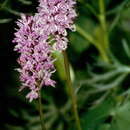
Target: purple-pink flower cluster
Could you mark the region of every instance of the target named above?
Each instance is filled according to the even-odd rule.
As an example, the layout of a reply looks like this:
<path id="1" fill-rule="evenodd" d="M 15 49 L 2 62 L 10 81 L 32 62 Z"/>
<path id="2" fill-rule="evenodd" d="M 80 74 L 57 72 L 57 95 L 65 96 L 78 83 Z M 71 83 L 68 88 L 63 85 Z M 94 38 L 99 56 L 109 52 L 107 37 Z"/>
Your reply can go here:
<path id="1" fill-rule="evenodd" d="M 52 54 L 54 50 L 62 51 L 66 49 L 67 47 L 68 39 L 66 38 L 67 34 L 66 29 L 76 30 L 73 24 L 74 17 L 75 18 L 76 17 L 76 13 L 74 9 L 75 2 L 72 0 L 40 0 L 40 3 L 38 9 L 38 13 L 37 13 L 33 16 L 27 16 L 23 14 L 22 15 L 20 20 L 18 20 L 17 24 L 19 28 L 16 30 L 15 37 L 13 41 L 13 42 L 17 43 L 15 47 L 15 51 L 17 51 L 20 53 L 20 57 L 18 59 L 18 64 L 19 62 L 21 68 L 17 69 L 20 74 L 20 79 L 22 83 L 21 90 L 24 88 L 29 88 L 30 92 L 27 94 L 26 98 L 27 98 L 31 101 L 38 98 L 38 92 L 41 88 L 38 86 L 55 86 L 55 81 L 51 79 L 52 75 L 55 71 L 54 63 L 55 59 L 53 59 Z"/>
<path id="2" fill-rule="evenodd" d="M 47 35 L 52 35 L 54 36 L 54 40 L 56 41 L 54 45 L 53 44 L 53 49 L 61 51 L 66 49 L 67 47 L 68 39 L 66 38 L 67 34 L 66 28 L 67 29 L 71 29 L 73 32 L 75 29 L 75 25 L 73 23 L 74 20 L 77 15 L 76 14 L 75 9 L 74 11 L 74 7 L 76 3 L 76 2 L 72 0 L 40 0 L 40 4 L 38 8 L 38 14 L 36 14 L 39 18 L 40 16 L 40 21 L 38 21 L 38 25 L 42 27 L 43 31 L 43 33 L 47 33 Z"/>
<path id="3" fill-rule="evenodd" d="M 43 82 L 43 85 L 48 86 L 55 86 L 55 81 L 51 80 L 51 76 L 52 74 L 55 70 L 53 63 L 54 60 L 52 59 L 51 52 L 52 52 L 51 47 L 47 42 L 47 38 L 48 39 L 46 35 L 39 35 L 36 31 L 35 29 L 39 29 L 35 26 L 35 20 L 33 16 L 29 17 L 22 15 L 22 19 L 17 22 L 17 24 L 19 27 L 18 31 L 15 33 L 16 39 L 15 37 L 14 42 L 19 43 L 15 46 L 15 50 L 19 52 L 20 54 L 20 58 L 19 56 L 18 62 L 21 66 L 21 68 L 17 69 L 20 73 L 20 79 L 22 82 L 22 88 L 28 87 L 31 91 L 29 93 L 26 97 L 31 101 L 34 99 L 38 98 L 38 92 L 41 82 Z"/>

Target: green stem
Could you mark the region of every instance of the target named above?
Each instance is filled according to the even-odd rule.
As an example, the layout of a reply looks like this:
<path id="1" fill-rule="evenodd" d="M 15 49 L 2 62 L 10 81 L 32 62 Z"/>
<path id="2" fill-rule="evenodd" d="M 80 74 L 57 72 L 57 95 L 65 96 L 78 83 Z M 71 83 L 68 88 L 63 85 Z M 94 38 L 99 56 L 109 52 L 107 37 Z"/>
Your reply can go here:
<path id="1" fill-rule="evenodd" d="M 74 92 L 74 90 L 72 84 L 71 78 L 70 75 L 70 71 L 69 64 L 66 52 L 64 51 L 63 50 L 64 62 L 65 68 L 67 81 L 67 85 L 69 92 L 72 102 L 72 108 L 74 116 L 76 122 L 77 130 L 81 130 L 80 120 L 79 117 L 77 107 L 77 103 L 76 96 Z"/>
<path id="2" fill-rule="evenodd" d="M 99 10 L 100 8 L 99 20 L 101 27 L 103 31 L 103 35 L 104 47 L 105 50 L 103 51 L 105 52 L 102 57 L 103 57 L 103 58 L 106 62 L 110 62 L 109 61 L 107 54 L 109 47 L 109 41 L 107 27 L 106 18 L 105 5 L 104 1 L 106 0 L 99 0 Z"/>
<path id="3" fill-rule="evenodd" d="M 100 14 L 99 18 L 101 25 L 105 32 L 106 26 L 106 22 L 105 18 L 106 20 L 105 15 L 105 7 L 104 0 L 99 0 L 99 4 Z"/>
<path id="4" fill-rule="evenodd" d="M 43 116 L 42 107 L 41 94 L 40 89 L 38 92 L 39 97 L 38 100 L 39 110 L 40 120 L 41 124 L 41 128 L 42 130 L 46 130 L 46 128 L 43 121 Z"/>
<path id="5" fill-rule="evenodd" d="M 82 29 L 79 25 L 76 24 L 76 28 L 77 32 L 81 35 L 87 40 L 96 46 L 95 42 L 96 44 L 97 41 L 91 36 L 92 35 Z"/>

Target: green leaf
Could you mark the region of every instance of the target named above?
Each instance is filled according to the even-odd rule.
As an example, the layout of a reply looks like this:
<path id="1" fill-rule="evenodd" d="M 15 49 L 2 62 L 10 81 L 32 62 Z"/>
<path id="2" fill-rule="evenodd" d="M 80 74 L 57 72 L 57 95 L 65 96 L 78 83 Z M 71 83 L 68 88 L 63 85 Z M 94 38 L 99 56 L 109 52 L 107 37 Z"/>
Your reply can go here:
<path id="1" fill-rule="evenodd" d="M 66 80 L 66 76 L 64 64 L 64 60 L 63 56 L 61 52 L 55 51 L 53 54 L 54 57 L 56 58 L 55 65 L 57 69 L 56 69 L 61 80 L 64 81 Z M 72 67 L 70 64 L 70 73 L 72 81 L 74 81 L 75 75 Z"/>
<path id="2" fill-rule="evenodd" d="M 57 51 L 56 50 L 53 54 L 54 58 L 56 58 L 56 61 L 54 62 L 56 67 L 57 72 L 61 80 L 64 80 L 62 81 L 66 80 L 65 70 L 64 65 L 64 59 L 62 53 L 61 53 Z"/>
<path id="3" fill-rule="evenodd" d="M 23 4 L 27 5 L 31 5 L 33 3 L 31 1 L 27 0 L 17 0 Z"/>
<path id="4" fill-rule="evenodd" d="M 2 24 L 10 22 L 12 19 L 0 19 L 0 24 Z"/>
<path id="5" fill-rule="evenodd" d="M 113 122 L 110 130 L 130 130 L 130 103 L 128 102 L 124 104 L 124 105 L 119 107 L 119 105 L 115 110 L 115 114 Z"/>
<path id="6" fill-rule="evenodd" d="M 14 15 L 19 16 L 21 15 L 21 12 L 19 12 L 16 10 L 12 9 L 9 7 L 5 7 L 2 9 Z"/>
<path id="7" fill-rule="evenodd" d="M 122 39 L 122 42 L 124 50 L 127 56 L 130 58 L 130 50 L 129 45 L 126 39 Z"/>
<path id="8" fill-rule="evenodd" d="M 98 129 L 99 130 L 110 130 L 111 125 L 109 124 L 105 124 L 101 125 Z"/>
<path id="9" fill-rule="evenodd" d="M 93 32 L 95 24 L 89 19 L 85 17 L 83 13 L 79 16 L 81 17 L 78 17 L 76 24 L 76 31 L 78 32 L 74 33 L 70 33 L 70 40 L 72 44 L 71 44 L 75 50 L 76 52 L 80 53 L 87 49 L 89 47 L 90 43 L 93 43 L 94 45 L 95 42 L 92 37 Z M 90 26 L 87 26 L 88 25 Z"/>
<path id="10" fill-rule="evenodd" d="M 95 130 L 98 126 L 106 120 L 109 115 L 110 117 L 111 111 L 112 111 L 114 107 L 114 103 L 113 99 L 110 98 L 106 100 L 101 104 L 100 104 L 96 107 L 92 109 L 91 109 L 84 115 L 82 119 L 83 121 L 83 130 Z"/>
<path id="11" fill-rule="evenodd" d="M 85 39 L 81 36 L 79 36 L 77 32 L 75 33 L 70 33 L 70 39 L 71 43 L 70 43 L 74 49 L 77 53 L 81 53 L 86 50 L 89 46 L 88 40 L 87 42 L 86 39 Z"/>

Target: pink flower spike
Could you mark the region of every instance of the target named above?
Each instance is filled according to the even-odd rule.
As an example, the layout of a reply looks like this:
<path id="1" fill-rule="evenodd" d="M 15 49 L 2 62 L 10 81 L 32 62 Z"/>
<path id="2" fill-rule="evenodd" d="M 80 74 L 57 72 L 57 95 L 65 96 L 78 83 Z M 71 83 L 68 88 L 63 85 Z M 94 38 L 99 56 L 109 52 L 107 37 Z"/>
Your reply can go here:
<path id="1" fill-rule="evenodd" d="M 15 33 L 15 38 L 13 39 L 13 43 L 16 43 L 14 50 L 18 52 L 20 55 L 18 59 L 18 62 L 20 65 L 19 69 L 17 69 L 20 74 L 21 87 L 20 91 L 24 88 L 28 88 L 30 91 L 26 97 L 27 98 L 28 98 L 30 102 L 34 99 L 38 98 L 37 90 L 40 89 L 38 85 L 42 83 L 43 86 L 55 86 L 56 82 L 52 79 L 52 75 L 55 71 L 54 63 L 55 59 L 53 59 L 52 54 L 55 50 L 62 52 L 63 51 L 67 49 L 68 43 L 67 34 L 67 30 L 75 31 L 76 29 L 74 23 L 74 19 L 75 19 L 77 15 L 75 10 L 74 9 L 76 2 L 72 0 L 39 0 L 39 4 L 38 11 L 34 16 L 27 16 L 23 14 L 21 15 L 21 19 L 20 19 L 16 22 L 18 26 L 18 28 Z M 52 37 L 51 39 L 50 41 L 50 37 Z"/>

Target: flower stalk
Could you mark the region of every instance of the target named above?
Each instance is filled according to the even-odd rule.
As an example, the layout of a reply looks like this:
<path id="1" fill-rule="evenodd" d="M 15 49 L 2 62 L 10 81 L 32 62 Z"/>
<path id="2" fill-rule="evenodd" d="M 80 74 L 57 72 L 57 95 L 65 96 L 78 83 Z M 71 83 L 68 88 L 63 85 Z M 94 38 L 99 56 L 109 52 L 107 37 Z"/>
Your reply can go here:
<path id="1" fill-rule="evenodd" d="M 39 98 L 38 98 L 39 112 L 41 125 L 41 129 L 43 130 L 47 130 L 44 123 L 43 118 L 42 105 L 41 94 L 41 90 L 38 91 Z"/>
<path id="2" fill-rule="evenodd" d="M 72 102 L 72 108 L 75 120 L 77 128 L 77 130 L 81 130 L 80 120 L 79 117 L 77 107 L 77 103 L 76 96 L 74 92 L 74 90 L 72 84 L 70 73 L 70 71 L 68 59 L 67 55 L 65 51 L 63 51 L 64 62 L 66 75 L 67 85 L 69 92 Z"/>
<path id="3" fill-rule="evenodd" d="M 109 41 L 107 27 L 106 18 L 105 5 L 104 1 L 106 0 L 99 0 L 99 9 L 100 13 L 99 16 L 99 20 L 101 27 L 103 31 L 103 40 L 105 48 L 103 49 L 106 49 L 101 51 L 101 55 L 104 60 L 104 61 L 109 62 L 109 60 L 107 54 L 109 47 Z"/>

